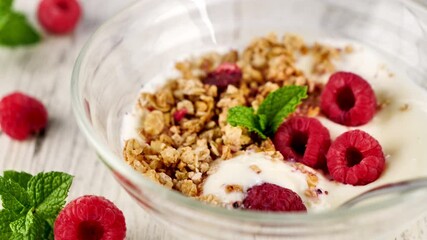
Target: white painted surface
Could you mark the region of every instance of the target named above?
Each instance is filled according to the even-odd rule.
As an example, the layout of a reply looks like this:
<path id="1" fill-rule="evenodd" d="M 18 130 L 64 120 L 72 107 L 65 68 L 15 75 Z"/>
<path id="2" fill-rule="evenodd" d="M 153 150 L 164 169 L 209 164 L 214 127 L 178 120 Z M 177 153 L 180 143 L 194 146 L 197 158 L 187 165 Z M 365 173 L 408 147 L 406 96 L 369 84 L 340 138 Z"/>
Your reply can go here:
<path id="1" fill-rule="evenodd" d="M 166 228 L 158 225 L 126 194 L 108 171 L 97 158 L 94 150 L 90 147 L 77 127 L 71 110 L 69 89 L 72 67 L 79 51 L 90 35 L 99 25 L 134 0 L 81 0 L 84 10 L 84 18 L 74 34 L 62 37 L 45 36 L 42 43 L 31 48 L 22 48 L 14 49 L 0 48 L 0 97 L 15 90 L 20 90 L 39 98 L 46 106 L 50 115 L 50 125 L 44 137 L 23 142 L 11 141 L 5 134 L 0 134 L 0 171 L 11 169 L 36 173 L 43 171 L 62 171 L 70 173 L 76 176 L 69 196 L 69 200 L 85 194 L 92 194 L 105 196 L 114 202 L 125 213 L 128 230 L 127 239 L 135 240 L 173 239 L 172 235 L 166 232 Z M 427 218 L 409 226 L 409 230 L 396 238 L 398 240 L 423 240 L 427 239 Z M 33 21 L 38 0 L 16 0 L 15 6 L 27 13 Z"/>

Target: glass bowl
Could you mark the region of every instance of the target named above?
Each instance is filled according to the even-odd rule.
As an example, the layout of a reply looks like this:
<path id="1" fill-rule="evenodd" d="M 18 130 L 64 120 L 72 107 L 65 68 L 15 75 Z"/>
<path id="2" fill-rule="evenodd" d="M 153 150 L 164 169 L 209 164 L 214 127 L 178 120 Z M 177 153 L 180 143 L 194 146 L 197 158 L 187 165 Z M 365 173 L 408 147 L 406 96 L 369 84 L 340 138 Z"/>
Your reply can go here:
<path id="1" fill-rule="evenodd" d="M 142 0 L 125 10 L 102 26 L 85 46 L 76 63 L 72 79 L 72 103 L 79 126 L 102 160 L 114 173 L 120 183 L 139 204 L 154 217 L 167 225 L 174 235 L 185 239 L 340 239 L 389 239 L 427 210 L 426 195 L 410 193 L 347 210 L 340 209 L 322 213 L 296 214 L 265 213 L 231 210 L 210 206 L 184 196 L 154 183 L 128 166 L 122 158 L 122 145 L 120 135 L 122 118 L 132 107 L 140 89 L 145 84 L 163 77 L 163 73 L 178 59 L 213 49 L 244 46 L 255 36 L 261 36 L 271 32 L 281 34 L 289 32 L 300 34 L 307 39 L 315 39 L 319 37 L 344 38 L 364 44 L 389 57 L 421 87 L 427 86 L 427 9 L 425 1 L 393 0 L 335 0 L 183 0 Z"/>

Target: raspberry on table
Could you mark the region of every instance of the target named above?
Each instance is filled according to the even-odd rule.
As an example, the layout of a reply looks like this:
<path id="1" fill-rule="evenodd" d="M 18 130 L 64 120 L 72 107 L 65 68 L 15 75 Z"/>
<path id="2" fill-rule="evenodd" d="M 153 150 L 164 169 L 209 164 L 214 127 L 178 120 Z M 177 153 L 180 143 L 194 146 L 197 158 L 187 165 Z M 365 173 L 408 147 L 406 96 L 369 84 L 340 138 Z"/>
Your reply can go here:
<path id="1" fill-rule="evenodd" d="M 81 14 L 81 9 L 79 3 L 75 0 L 42 0 L 39 5 L 37 14 L 40 24 L 48 31 L 55 34 L 65 34 L 73 31 L 77 24 L 80 18 Z"/>
<path id="2" fill-rule="evenodd" d="M 273 142 L 277 150 L 283 155 L 285 159 L 300 162 L 310 167 L 317 168 L 322 168 L 326 166 L 326 154 L 331 143 L 329 131 L 315 118 L 303 117 L 292 117 L 285 121 L 278 129 L 275 134 Z"/>
<path id="3" fill-rule="evenodd" d="M 377 104 L 375 94 L 369 83 L 361 77 L 353 73 L 347 72 L 337 72 L 331 76 L 321 95 L 321 110 L 329 119 L 337 123 L 349 126 L 359 126 L 365 124 L 371 120 L 376 112 Z"/>
<path id="4" fill-rule="evenodd" d="M 247 195 L 243 202 L 243 207 L 250 210 L 267 211 L 296 212 L 300 211 L 305 212 L 307 211 L 306 207 L 299 195 L 289 189 L 281 187 L 277 185 L 269 183 L 263 183 L 263 184 L 255 186 L 251 188 L 247 191 Z"/>
<path id="5" fill-rule="evenodd" d="M 240 68 L 235 64 L 231 63 L 223 63 L 216 69 L 212 72 L 208 74 L 206 78 L 202 81 L 206 84 L 212 85 L 216 85 L 218 88 L 223 90 L 227 88 L 228 85 L 238 85 L 240 82 L 242 78 L 242 72 Z"/>
<path id="6" fill-rule="evenodd" d="M 378 179 L 385 168 L 385 158 L 380 143 L 367 133 L 360 130 L 354 130 L 343 133 L 331 145 L 327 154 L 327 163 L 328 169 L 333 179 L 344 184 L 359 185 L 366 185 Z"/>
<path id="7" fill-rule="evenodd" d="M 78 198 L 72 201 L 61 211 L 56 220 L 54 226 L 54 232 L 55 240 L 74 240 L 78 239 L 85 240 L 123 240 L 126 236 L 126 227 L 124 215 L 112 202 L 103 197 L 86 195 Z"/>
<path id="8" fill-rule="evenodd" d="M 19 92 L 15 92 L 4 97 L 0 102 L 0 126 L 3 132 L 5 133 L 13 139 L 18 140 L 25 140 L 32 134 L 38 133 L 45 129 L 48 119 L 48 113 L 44 106 L 41 102 L 34 98 Z"/>

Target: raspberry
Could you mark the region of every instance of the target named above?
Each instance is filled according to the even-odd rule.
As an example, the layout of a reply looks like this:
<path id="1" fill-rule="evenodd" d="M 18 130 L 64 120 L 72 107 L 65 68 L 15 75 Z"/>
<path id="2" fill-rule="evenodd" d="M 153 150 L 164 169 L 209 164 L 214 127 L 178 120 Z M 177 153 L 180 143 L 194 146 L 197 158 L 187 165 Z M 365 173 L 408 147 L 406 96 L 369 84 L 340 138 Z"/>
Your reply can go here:
<path id="1" fill-rule="evenodd" d="M 370 121 L 373 117 L 376 111 L 377 104 L 375 94 L 369 83 L 358 75 L 347 72 L 337 72 L 331 76 L 323 91 L 321 98 L 321 108 L 324 114 L 331 120 L 337 123 L 349 126 L 360 126 Z"/>
<path id="2" fill-rule="evenodd" d="M 208 74 L 208 76 L 204 79 L 204 83 L 207 84 L 212 85 L 216 85 L 220 90 L 226 89 L 228 85 L 238 85 L 240 82 L 242 78 L 242 72 L 240 68 L 235 64 L 229 63 L 223 63 L 214 71 Z"/>
<path id="3" fill-rule="evenodd" d="M 36 99 L 19 92 L 16 92 L 4 97 L 0 102 L 0 124 L 2 131 L 15 140 L 26 140 L 31 134 L 40 132 L 47 126 L 48 114 L 42 103 Z"/>
<path id="4" fill-rule="evenodd" d="M 332 144 L 327 154 L 327 166 L 331 175 L 334 180 L 347 184 L 356 185 L 365 185 L 378 179 L 385 167 L 385 158 L 381 146 L 378 141 L 367 133 L 360 130 L 354 130 L 346 132 L 338 137 Z"/>
<path id="5" fill-rule="evenodd" d="M 280 126 L 275 134 L 273 142 L 276 148 L 284 157 L 286 159 L 300 162 L 308 166 L 315 168 L 321 168 L 325 167 L 326 161 L 326 154 L 331 143 L 329 132 L 317 119 L 305 117 L 291 117 Z"/>
<path id="6" fill-rule="evenodd" d="M 174 112 L 173 117 L 175 122 L 179 122 L 180 121 L 184 118 L 188 111 L 186 108 L 182 108 L 184 109 L 177 110 Z"/>
<path id="7" fill-rule="evenodd" d="M 55 34 L 65 34 L 71 32 L 76 26 L 80 18 L 81 14 L 81 9 L 79 3 L 75 0 L 42 0 L 39 5 L 37 14 L 39 21 L 44 28 L 48 31 Z"/>
<path id="8" fill-rule="evenodd" d="M 247 209 L 253 210 L 268 211 L 297 212 L 295 211 L 307 211 L 307 210 L 300 197 L 296 193 L 289 189 L 281 187 L 277 185 L 269 183 L 263 183 L 263 184 L 255 186 L 251 188 L 247 191 L 247 195 L 243 202 L 243 206 Z"/>
<path id="9" fill-rule="evenodd" d="M 126 228 L 125 219 L 122 212 L 111 202 L 103 197 L 93 196 L 82 196 L 72 201 L 61 211 L 56 220 L 54 226 L 54 232 L 55 240 L 74 240 L 78 239 L 93 240 L 121 240 L 125 239 L 126 233 Z"/>

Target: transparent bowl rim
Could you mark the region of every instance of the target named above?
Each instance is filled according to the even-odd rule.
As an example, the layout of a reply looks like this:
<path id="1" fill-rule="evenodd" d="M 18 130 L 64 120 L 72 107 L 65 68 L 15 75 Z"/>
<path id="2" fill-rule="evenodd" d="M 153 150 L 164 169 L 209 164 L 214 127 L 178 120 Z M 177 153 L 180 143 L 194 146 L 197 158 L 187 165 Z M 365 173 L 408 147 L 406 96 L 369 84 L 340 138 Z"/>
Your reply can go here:
<path id="1" fill-rule="evenodd" d="M 100 140 L 86 115 L 84 104 L 80 96 L 79 87 L 80 70 L 82 66 L 82 62 L 86 58 L 88 50 L 92 47 L 93 41 L 100 35 L 102 35 L 104 29 L 121 17 L 125 16 L 127 12 L 143 4 L 144 0 L 131 4 L 122 10 L 104 23 L 96 30 L 85 44 L 80 52 L 73 69 L 71 83 L 71 96 L 72 108 L 79 127 L 89 142 L 95 149 L 104 163 L 115 171 L 118 172 L 140 186 L 145 186 L 156 191 L 158 195 L 171 200 L 173 203 L 186 208 L 219 217 L 223 217 L 228 219 L 257 224 L 276 223 L 280 222 L 284 223 L 307 222 L 330 220 L 360 216 L 366 214 L 373 214 L 374 212 L 387 209 L 405 201 L 406 197 L 405 194 L 389 199 L 362 206 L 349 209 L 344 209 L 338 208 L 330 211 L 303 213 L 295 213 L 291 214 L 287 213 L 265 212 L 233 210 L 220 207 L 213 206 L 183 195 L 174 190 L 170 190 L 158 184 L 153 182 L 148 178 L 139 173 L 133 169 L 121 158 L 116 156 L 112 150 Z M 420 0 L 410 0 L 408 1 L 427 11 L 427 2 Z M 396 0 L 400 2 L 405 0 Z"/>

